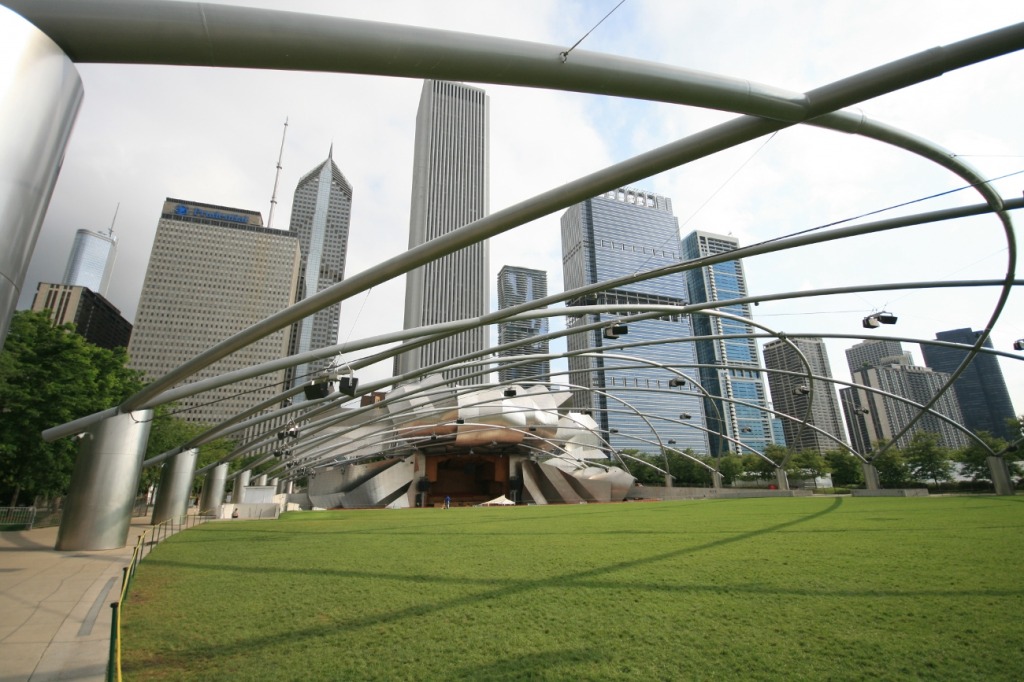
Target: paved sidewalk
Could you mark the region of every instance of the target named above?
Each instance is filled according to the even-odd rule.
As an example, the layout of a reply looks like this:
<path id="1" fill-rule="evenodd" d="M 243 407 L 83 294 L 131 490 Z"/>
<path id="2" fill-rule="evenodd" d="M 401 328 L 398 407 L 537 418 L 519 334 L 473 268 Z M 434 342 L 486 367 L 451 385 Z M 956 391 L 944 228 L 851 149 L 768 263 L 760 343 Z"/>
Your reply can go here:
<path id="1" fill-rule="evenodd" d="M 58 528 L 0 532 L 0 678 L 0 682 L 44 682 L 54 680 L 105 680 L 109 651 L 111 616 L 110 603 L 116 600 L 121 587 L 122 568 L 128 564 L 138 536 L 148 527 L 149 517 L 133 518 L 126 548 L 116 550 L 64 552 L 54 550 Z"/>

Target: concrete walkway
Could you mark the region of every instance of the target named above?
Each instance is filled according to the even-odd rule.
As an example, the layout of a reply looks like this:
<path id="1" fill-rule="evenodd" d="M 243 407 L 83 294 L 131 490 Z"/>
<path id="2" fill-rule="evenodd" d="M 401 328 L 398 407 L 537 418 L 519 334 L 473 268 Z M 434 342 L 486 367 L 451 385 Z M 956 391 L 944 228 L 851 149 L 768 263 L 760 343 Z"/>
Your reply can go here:
<path id="1" fill-rule="evenodd" d="M 55 680 L 105 680 L 109 652 L 111 617 L 110 603 L 116 600 L 121 588 L 122 568 L 128 564 L 139 535 L 148 528 L 149 517 L 133 518 L 127 546 L 118 550 L 63 552 L 54 550 L 58 528 L 0 532 L 0 682 L 41 682 Z"/>

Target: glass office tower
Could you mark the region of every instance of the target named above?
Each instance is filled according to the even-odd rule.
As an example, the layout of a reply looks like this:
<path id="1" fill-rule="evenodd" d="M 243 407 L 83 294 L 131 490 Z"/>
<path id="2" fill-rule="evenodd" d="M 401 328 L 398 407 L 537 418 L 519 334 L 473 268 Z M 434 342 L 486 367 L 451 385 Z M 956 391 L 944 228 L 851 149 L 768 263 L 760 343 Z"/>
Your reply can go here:
<path id="1" fill-rule="evenodd" d="M 297 185 L 294 195 L 289 232 L 298 237 L 301 253 L 301 262 L 297 294 L 298 301 L 306 298 L 343 280 L 346 261 L 353 193 L 352 187 L 334 163 L 332 146 L 325 161 L 302 177 Z M 290 355 L 337 344 L 341 303 L 325 308 L 293 325 L 290 342 Z M 309 375 L 328 365 L 331 357 L 308 365 L 301 365 L 294 369 L 293 385 L 307 383 L 310 379 Z"/>
<path id="2" fill-rule="evenodd" d="M 62 284 L 85 287 L 102 296 L 106 296 L 110 277 L 116 254 L 116 237 L 111 230 L 107 236 L 80 228 L 76 234 L 63 279 Z"/>
<path id="3" fill-rule="evenodd" d="M 953 386 L 964 420 L 964 425 L 972 431 L 985 431 L 1010 441 L 1020 437 L 1019 428 L 1012 428 L 1008 420 L 1015 420 L 1015 413 L 997 357 L 993 355 L 979 354 L 958 378 Z M 921 344 L 925 364 L 936 371 L 952 373 L 960 366 L 967 354 L 966 350 L 925 344 Z M 936 332 L 936 340 L 971 346 L 975 344 L 980 333 L 969 328 Z M 991 339 L 987 339 L 983 347 L 993 348 Z"/>
<path id="4" fill-rule="evenodd" d="M 547 272 L 523 267 L 505 265 L 498 274 L 498 308 L 504 309 L 547 297 Z M 524 341 L 547 334 L 549 327 L 547 317 L 500 322 L 498 326 L 498 345 Z M 534 381 L 547 381 L 550 373 L 550 361 L 544 360 L 513 367 L 502 365 L 498 375 L 502 383 L 510 383 L 523 380 Z M 548 354 L 548 340 L 527 342 L 514 348 L 498 351 L 501 357 L 512 357 L 535 354 Z"/>
<path id="5" fill-rule="evenodd" d="M 701 365 L 700 378 L 705 389 L 712 395 L 742 401 L 710 400 L 706 412 L 712 432 L 712 447 L 718 449 L 717 434 L 721 433 L 760 452 L 774 440 L 770 415 L 765 409 L 768 402 L 755 339 L 741 337 L 756 330 L 743 321 L 699 314 L 692 315 L 695 336 L 716 338 L 696 341 L 697 356 Z M 741 260 L 731 260 L 687 271 L 687 282 L 693 302 L 727 301 L 748 295 L 746 280 Z M 690 260 L 731 252 L 740 246 L 735 237 L 694 230 L 682 242 L 683 257 Z M 750 304 L 722 306 L 716 310 L 747 319 L 751 317 Z M 747 450 L 726 439 L 724 449 L 742 454 Z M 725 424 L 717 423 L 719 413 Z"/>
<path id="6" fill-rule="evenodd" d="M 569 335 L 568 351 L 582 353 L 569 356 L 570 382 L 575 386 L 574 399 L 577 409 L 590 409 L 614 448 L 658 454 L 660 447 L 689 448 L 699 454 L 709 453 L 702 395 L 692 384 L 699 379 L 694 366 L 696 358 L 688 316 L 670 313 L 655 319 L 629 323 L 627 335 L 609 339 L 602 327 Z M 678 225 L 668 198 L 633 188 L 622 188 L 570 207 L 561 219 L 564 287 L 568 290 L 621 277 L 627 277 L 680 261 Z M 618 308 L 614 313 L 588 313 L 567 319 L 569 328 L 599 322 L 611 325 L 639 304 L 685 305 L 688 298 L 684 276 L 676 274 L 616 286 L 569 301 L 569 306 L 608 305 Z M 675 367 L 687 377 L 682 387 L 669 385 L 678 376 L 658 365 Z M 621 344 L 651 343 L 618 349 Z"/>

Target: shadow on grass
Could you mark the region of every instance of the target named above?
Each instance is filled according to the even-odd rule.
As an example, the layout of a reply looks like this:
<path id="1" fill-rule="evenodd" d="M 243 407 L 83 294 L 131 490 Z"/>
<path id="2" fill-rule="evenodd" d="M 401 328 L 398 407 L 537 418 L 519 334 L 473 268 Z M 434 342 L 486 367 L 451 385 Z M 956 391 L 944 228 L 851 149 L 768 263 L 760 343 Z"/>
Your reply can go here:
<path id="1" fill-rule="evenodd" d="M 447 609 L 462 607 L 496 598 L 527 595 L 531 592 L 549 588 L 551 584 L 549 577 L 511 582 L 506 581 L 495 587 L 493 579 L 472 580 L 431 576 L 424 576 L 422 582 L 456 582 L 462 585 L 475 583 L 490 588 L 473 594 L 459 596 L 431 604 L 415 604 L 387 613 L 362 617 L 357 613 L 353 619 L 332 621 L 331 627 L 336 629 L 359 630 L 399 622 L 408 619 L 425 619 Z M 695 554 L 776 532 L 814 520 L 837 510 L 843 503 L 843 498 L 836 498 L 827 508 L 792 520 L 699 545 L 648 556 L 621 561 L 559 576 L 559 583 L 565 590 L 592 585 L 605 589 L 609 586 L 608 579 L 611 574 L 636 567 Z M 267 647 L 297 642 L 322 636 L 324 632 L 324 623 L 282 633 L 278 632 L 251 637 L 229 644 L 195 643 L 187 650 L 187 661 L 220 656 L 242 656 L 255 654 Z M 377 573 L 361 573 L 350 571 L 261 567 L 263 572 L 340 577 L 372 576 L 379 579 L 388 577 Z M 252 568 L 187 564 L 153 558 L 151 563 L 175 567 L 194 567 L 203 569 L 249 573 Z M 414 578 L 407 576 L 395 579 L 406 583 Z M 147 665 L 140 661 L 138 670 Z M 714 586 L 715 591 L 721 591 L 721 586 Z M 133 669 L 126 667 L 126 673 Z"/>

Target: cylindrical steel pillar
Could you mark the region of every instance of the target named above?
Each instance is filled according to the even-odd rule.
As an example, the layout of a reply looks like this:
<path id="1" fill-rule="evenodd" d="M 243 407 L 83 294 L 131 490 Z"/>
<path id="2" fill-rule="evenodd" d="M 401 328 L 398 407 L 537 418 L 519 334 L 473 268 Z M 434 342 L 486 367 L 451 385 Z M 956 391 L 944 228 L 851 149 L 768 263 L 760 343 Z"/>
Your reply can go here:
<path id="1" fill-rule="evenodd" d="M 997 495 L 1014 495 L 1015 491 L 1009 468 L 1005 460 L 1002 456 L 990 456 L 986 458 L 995 490 Z"/>
<path id="2" fill-rule="evenodd" d="M 0 8 L 0 104 L 0 245 L 0 343 L 5 339 L 63 158 L 64 152 L 83 94 L 81 79 L 71 61 L 51 39 L 19 15 L 5 7 Z"/>
<path id="3" fill-rule="evenodd" d="M 242 503 L 243 492 L 245 487 L 249 486 L 251 477 L 251 470 L 244 470 L 238 474 L 238 475 L 235 479 L 232 492 L 232 503 L 237 504 Z"/>
<path id="4" fill-rule="evenodd" d="M 288 480 L 285 485 L 285 491 L 284 489 L 285 494 L 290 494 L 288 495 L 294 494 L 294 480 Z"/>
<path id="5" fill-rule="evenodd" d="M 157 497 L 151 522 L 154 526 L 169 519 L 185 517 L 193 482 L 198 450 L 193 448 L 178 453 L 163 463 Z"/>
<path id="6" fill-rule="evenodd" d="M 206 475 L 200 499 L 199 508 L 199 513 L 212 513 L 217 511 L 224 500 L 225 484 L 228 471 L 228 464 L 224 463 L 217 466 L 210 470 Z"/>
<path id="7" fill-rule="evenodd" d="M 133 505 L 137 493 L 140 475 L 152 418 L 152 410 L 140 410 L 107 418 L 89 428 L 84 434 L 76 460 L 55 547 L 67 551 L 116 549 L 126 546 Z"/>
<path id="8" fill-rule="evenodd" d="M 877 490 L 881 489 L 878 471 L 874 465 L 868 462 L 862 462 L 861 464 L 866 490 Z"/>
<path id="9" fill-rule="evenodd" d="M 266 486 L 267 484 L 268 477 L 265 473 L 261 475 L 257 476 L 254 482 L 254 486 Z"/>
<path id="10" fill-rule="evenodd" d="M 281 491 L 279 483 L 279 479 L 277 477 L 273 477 L 268 479 L 267 485 L 275 488 L 275 494 L 280 493 Z"/>
<path id="11" fill-rule="evenodd" d="M 776 474 L 777 486 L 779 490 L 790 490 L 787 472 L 782 468 L 780 467 L 776 469 Z"/>

